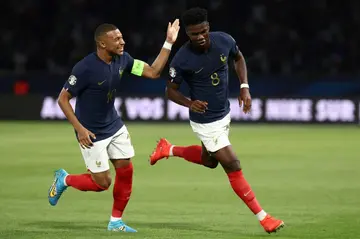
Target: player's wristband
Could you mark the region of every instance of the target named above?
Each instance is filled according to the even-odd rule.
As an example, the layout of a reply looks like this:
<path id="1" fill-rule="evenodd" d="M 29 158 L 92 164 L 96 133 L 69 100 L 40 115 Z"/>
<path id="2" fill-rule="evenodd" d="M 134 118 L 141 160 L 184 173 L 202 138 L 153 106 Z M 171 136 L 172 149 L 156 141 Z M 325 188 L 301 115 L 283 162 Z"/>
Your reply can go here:
<path id="1" fill-rule="evenodd" d="M 249 88 L 249 84 L 245 83 L 241 84 L 240 86 L 241 90 L 243 88 Z"/>
<path id="2" fill-rule="evenodd" d="M 173 44 L 169 43 L 170 42 L 165 41 L 163 45 L 163 48 L 170 50 L 171 50 Z"/>

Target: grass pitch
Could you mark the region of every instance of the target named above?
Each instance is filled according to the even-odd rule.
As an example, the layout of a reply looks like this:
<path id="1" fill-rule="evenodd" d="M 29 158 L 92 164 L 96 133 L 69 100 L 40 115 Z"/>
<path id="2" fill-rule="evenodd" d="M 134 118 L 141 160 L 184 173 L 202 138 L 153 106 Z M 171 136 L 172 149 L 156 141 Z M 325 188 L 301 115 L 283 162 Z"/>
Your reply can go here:
<path id="1" fill-rule="evenodd" d="M 148 165 L 148 156 L 152 151 L 159 137 L 166 137 L 171 142 L 177 145 L 198 144 L 198 140 L 192 132 L 188 124 L 127 124 L 136 152 L 134 160 L 134 178 L 133 193 L 124 216 L 124 221 L 139 231 L 135 234 L 114 233 L 106 231 L 112 204 L 112 188 L 103 193 L 81 192 L 70 188 L 66 191 L 56 207 L 51 207 L 47 200 L 47 191 L 53 179 L 53 171 L 61 166 L 71 173 L 84 173 L 85 169 L 71 126 L 67 123 L 0 122 L 0 129 L 0 182 L 2 186 L 0 190 L 0 238 L 87 238 L 197 238 L 280 238 L 325 238 L 359 238 L 360 216 L 360 130 L 355 126 L 318 126 L 248 125 L 232 124 L 230 139 L 244 169 L 245 176 L 251 185 L 264 209 L 271 214 L 284 220 L 287 226 L 278 233 L 273 235 L 266 234 L 255 218 L 242 202 L 233 192 L 221 167 L 213 170 L 189 163 L 179 158 L 172 158 L 160 161 L 154 166 Z"/>

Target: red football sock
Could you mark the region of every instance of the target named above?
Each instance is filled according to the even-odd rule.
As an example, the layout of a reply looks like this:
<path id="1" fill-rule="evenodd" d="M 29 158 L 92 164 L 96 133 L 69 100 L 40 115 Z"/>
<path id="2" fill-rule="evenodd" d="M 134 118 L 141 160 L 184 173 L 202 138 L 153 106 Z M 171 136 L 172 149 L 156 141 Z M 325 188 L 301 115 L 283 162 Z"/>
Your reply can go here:
<path id="1" fill-rule="evenodd" d="M 118 218 L 122 217 L 122 215 L 128 202 L 129 201 L 132 190 L 133 167 L 133 166 L 131 162 L 128 166 L 121 168 L 116 168 L 116 173 L 114 186 L 113 191 L 113 196 L 114 200 L 112 212 L 112 217 L 116 217 Z"/>
<path id="2" fill-rule="evenodd" d="M 184 147 L 182 146 L 173 146 L 172 151 L 173 156 L 181 157 L 190 162 L 202 165 L 203 164 L 201 158 L 202 147 L 197 145 L 193 145 L 191 146 Z"/>
<path id="3" fill-rule="evenodd" d="M 90 174 L 81 174 L 79 175 L 68 175 L 66 178 L 65 182 L 67 185 L 82 191 L 97 191 L 97 192 L 106 190 L 107 189 L 100 186 L 94 182 Z"/>
<path id="4" fill-rule="evenodd" d="M 241 170 L 239 171 L 232 172 L 227 174 L 231 185 L 234 191 L 244 202 L 248 207 L 254 214 L 258 214 L 262 209 L 257 200 L 255 197 L 255 195 L 250 186 L 244 177 L 242 172 Z"/>

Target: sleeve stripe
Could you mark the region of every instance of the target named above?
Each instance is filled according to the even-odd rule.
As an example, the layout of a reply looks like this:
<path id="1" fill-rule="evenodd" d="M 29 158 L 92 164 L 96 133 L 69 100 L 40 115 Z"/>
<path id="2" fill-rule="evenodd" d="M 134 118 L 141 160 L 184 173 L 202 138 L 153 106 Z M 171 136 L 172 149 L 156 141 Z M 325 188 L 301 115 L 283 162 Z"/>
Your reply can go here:
<path id="1" fill-rule="evenodd" d="M 132 74 L 139 76 L 141 76 L 143 72 L 145 63 L 144 62 L 140 60 L 134 59 L 134 61 L 131 71 Z"/>

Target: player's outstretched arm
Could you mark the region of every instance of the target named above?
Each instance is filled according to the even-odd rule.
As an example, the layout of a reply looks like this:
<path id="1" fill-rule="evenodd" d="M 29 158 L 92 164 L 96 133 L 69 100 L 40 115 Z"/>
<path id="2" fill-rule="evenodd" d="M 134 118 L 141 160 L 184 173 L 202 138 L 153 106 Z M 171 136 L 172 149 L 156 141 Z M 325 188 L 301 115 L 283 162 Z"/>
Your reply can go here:
<path id="1" fill-rule="evenodd" d="M 70 123 L 71 123 L 78 134 L 78 139 L 81 146 L 81 147 L 85 148 L 85 147 L 89 148 L 93 145 L 91 140 L 90 137 L 95 139 L 96 138 L 94 134 L 83 127 L 83 126 L 79 121 L 76 116 L 70 103 L 70 99 L 72 98 L 71 94 L 66 90 L 65 91 L 64 87 L 60 93 L 58 100 L 58 104 Z"/>
<path id="2" fill-rule="evenodd" d="M 243 112 L 245 113 L 249 113 L 251 109 L 251 97 L 250 95 L 248 82 L 247 71 L 246 62 L 244 57 L 240 51 L 238 50 L 237 54 L 235 55 L 234 62 L 234 67 L 240 82 L 240 94 L 239 99 L 238 97 L 240 107 L 244 106 L 243 107 Z"/>
<path id="3" fill-rule="evenodd" d="M 180 105 L 184 106 L 188 108 L 194 112 L 200 113 L 204 113 L 207 108 L 207 102 L 200 101 L 198 100 L 192 101 L 183 95 L 179 90 L 180 85 L 177 84 L 170 81 L 168 81 L 166 89 L 166 97 L 172 101 Z"/>
<path id="4" fill-rule="evenodd" d="M 172 46 L 175 42 L 177 38 L 180 27 L 179 24 L 179 19 L 176 19 L 172 24 L 169 22 L 167 30 L 167 35 L 166 40 L 159 54 L 151 66 L 145 63 L 144 68 L 142 75 L 142 76 L 147 78 L 154 79 L 159 78 L 168 60 L 171 50 Z"/>

